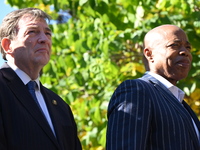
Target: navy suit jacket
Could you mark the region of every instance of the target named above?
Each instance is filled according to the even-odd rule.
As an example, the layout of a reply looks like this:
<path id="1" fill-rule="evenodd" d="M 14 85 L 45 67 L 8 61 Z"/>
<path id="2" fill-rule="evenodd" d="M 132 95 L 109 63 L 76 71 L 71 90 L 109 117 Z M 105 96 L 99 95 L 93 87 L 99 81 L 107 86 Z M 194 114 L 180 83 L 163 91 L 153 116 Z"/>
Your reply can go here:
<path id="1" fill-rule="evenodd" d="M 11 68 L 5 63 L 3 67 L 0 70 L 0 150 L 82 150 L 80 142 L 77 136 L 77 128 L 70 107 L 56 94 L 41 85 L 41 92 L 44 97 L 51 119 L 55 129 L 56 137 L 54 135 L 48 123 L 37 105 L 31 96 L 27 88 L 21 80 Z M 52 102 L 53 100 L 57 102 L 57 104 Z"/>
<path id="2" fill-rule="evenodd" d="M 133 80 L 127 80 L 122 83 L 116 90 L 113 95 L 110 101 L 108 109 L 108 123 L 106 145 L 106 150 L 200 150 L 200 147 L 197 135 L 194 128 L 193 123 L 191 117 L 195 122 L 200 132 L 200 127 L 199 120 L 189 106 L 183 101 L 183 106 L 174 96 L 163 84 L 153 77 L 147 74 L 141 78 Z"/>

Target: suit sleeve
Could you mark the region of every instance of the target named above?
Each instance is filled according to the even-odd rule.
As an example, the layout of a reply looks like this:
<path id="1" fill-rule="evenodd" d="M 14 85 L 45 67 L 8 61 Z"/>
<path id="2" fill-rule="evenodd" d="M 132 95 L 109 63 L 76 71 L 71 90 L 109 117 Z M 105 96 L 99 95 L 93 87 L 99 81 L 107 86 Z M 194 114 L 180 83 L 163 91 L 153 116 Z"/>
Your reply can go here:
<path id="1" fill-rule="evenodd" d="M 108 111 L 108 125 L 107 132 L 106 149 L 109 150 L 145 150 L 147 146 L 147 142 L 149 131 L 149 126 L 151 118 L 151 105 L 147 90 L 144 86 L 146 85 L 140 80 L 136 80 L 128 80 L 124 82 L 117 88 L 112 97 L 109 104 Z"/>
<path id="2" fill-rule="evenodd" d="M 0 82 L 1 87 L 0 88 L 0 94 L 1 92 L 0 97 L 0 150 L 7 150 L 8 148 L 7 147 L 7 143 L 6 139 L 4 125 L 3 118 L 2 115 L 3 117 L 2 112 L 2 101 L 5 99 L 2 97 L 2 93 L 4 93 L 3 89 L 2 91 L 2 88 L 5 89 L 3 84 L 4 83 Z M 2 73 L 0 69 L 0 80 L 2 77 Z"/>
<path id="3" fill-rule="evenodd" d="M 0 109 L 0 150 L 7 150 L 6 145 L 6 140 L 4 132 L 3 121 L 2 117 L 1 108 Z"/>

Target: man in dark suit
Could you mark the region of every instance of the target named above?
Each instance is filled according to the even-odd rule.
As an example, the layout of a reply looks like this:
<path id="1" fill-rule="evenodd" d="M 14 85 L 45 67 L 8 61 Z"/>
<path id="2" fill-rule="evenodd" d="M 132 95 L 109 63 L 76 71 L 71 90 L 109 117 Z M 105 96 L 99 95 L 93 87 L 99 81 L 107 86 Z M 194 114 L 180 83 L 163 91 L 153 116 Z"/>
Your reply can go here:
<path id="1" fill-rule="evenodd" d="M 4 19 L 0 28 L 1 54 L 2 52 L 3 58 L 8 61 L 0 68 L 0 150 L 82 150 L 80 142 L 77 136 L 77 128 L 70 108 L 59 96 L 42 85 L 39 80 L 39 74 L 41 70 L 48 62 L 50 58 L 52 41 L 51 38 L 52 33 L 46 21 L 50 19 L 48 15 L 39 9 L 33 8 L 27 8 L 14 11 L 8 14 Z"/>
<path id="2" fill-rule="evenodd" d="M 176 87 L 176 83 L 187 76 L 191 66 L 192 56 L 190 51 L 191 47 L 187 37 L 184 31 L 175 25 L 163 25 L 153 29 L 146 34 L 144 41 L 144 50 L 143 52 L 147 63 L 146 65 L 147 71 L 144 76 L 138 79 L 124 81 L 115 91 L 110 101 L 108 109 L 108 123 L 106 149 L 109 150 L 200 150 L 199 140 L 200 136 L 199 134 L 200 128 L 199 120 L 195 114 L 183 99 L 184 95 L 183 91 Z"/>

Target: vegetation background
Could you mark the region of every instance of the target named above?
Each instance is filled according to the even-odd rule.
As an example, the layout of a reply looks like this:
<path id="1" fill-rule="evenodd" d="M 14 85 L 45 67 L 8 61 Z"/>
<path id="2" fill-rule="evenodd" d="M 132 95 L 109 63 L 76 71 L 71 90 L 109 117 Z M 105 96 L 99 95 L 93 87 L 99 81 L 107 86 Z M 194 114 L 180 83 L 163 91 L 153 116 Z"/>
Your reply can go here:
<path id="1" fill-rule="evenodd" d="M 11 7 L 21 8 L 28 7 L 36 7 L 41 9 L 51 15 L 53 20 L 50 25 L 53 32 L 53 42 L 51 62 L 43 69 L 43 73 L 41 80 L 43 84 L 57 93 L 70 105 L 74 114 L 77 123 L 79 136 L 84 150 L 105 150 L 105 142 L 107 118 L 106 113 L 109 100 L 116 87 L 124 80 L 137 78 L 142 76 L 145 71 L 142 61 L 142 43 L 145 33 L 156 26 L 164 24 L 173 24 L 178 26 L 185 30 L 193 47 L 192 49 L 193 59 L 192 67 L 188 77 L 177 84 L 178 86 L 185 91 L 186 95 L 185 99 L 200 118 L 200 52 L 199 48 L 200 34 L 200 0 L 106 0 L 6 0 Z"/>

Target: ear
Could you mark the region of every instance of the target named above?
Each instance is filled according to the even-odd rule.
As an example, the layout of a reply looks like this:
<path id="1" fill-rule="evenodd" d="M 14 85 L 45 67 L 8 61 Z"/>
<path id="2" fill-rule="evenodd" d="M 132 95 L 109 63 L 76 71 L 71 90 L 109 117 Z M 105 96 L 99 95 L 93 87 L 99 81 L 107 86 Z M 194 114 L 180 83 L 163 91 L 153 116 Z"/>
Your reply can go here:
<path id="1" fill-rule="evenodd" d="M 153 59 L 152 50 L 148 49 L 150 48 L 145 48 L 143 52 L 144 54 L 144 55 L 148 61 L 149 62 L 153 62 Z"/>
<path id="2" fill-rule="evenodd" d="M 5 52 L 6 53 L 11 53 L 12 51 L 10 48 L 11 40 L 6 37 L 4 37 L 1 42 L 1 45 Z"/>

